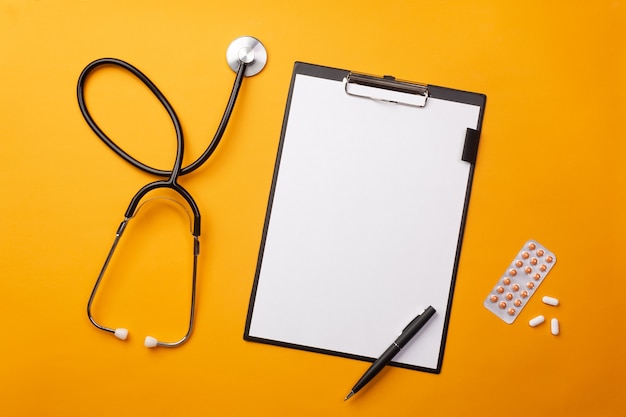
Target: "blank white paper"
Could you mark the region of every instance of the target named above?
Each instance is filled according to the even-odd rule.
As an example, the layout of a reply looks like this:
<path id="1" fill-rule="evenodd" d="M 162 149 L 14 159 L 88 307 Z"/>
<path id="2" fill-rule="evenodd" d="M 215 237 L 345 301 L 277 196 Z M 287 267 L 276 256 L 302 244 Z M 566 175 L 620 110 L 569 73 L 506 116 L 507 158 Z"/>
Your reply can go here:
<path id="1" fill-rule="evenodd" d="M 432 305 L 438 312 L 393 361 L 399 363 L 433 369 L 437 368 L 463 215 L 471 164 L 461 159 L 467 128 L 477 129 L 480 107 L 431 97 L 424 108 L 419 108 L 346 95 L 342 82 L 298 74 L 295 79 L 273 198 L 249 329 L 249 336 L 306 347 L 374 358 L 379 356 L 393 341 L 408 322 L 427 305 Z"/>

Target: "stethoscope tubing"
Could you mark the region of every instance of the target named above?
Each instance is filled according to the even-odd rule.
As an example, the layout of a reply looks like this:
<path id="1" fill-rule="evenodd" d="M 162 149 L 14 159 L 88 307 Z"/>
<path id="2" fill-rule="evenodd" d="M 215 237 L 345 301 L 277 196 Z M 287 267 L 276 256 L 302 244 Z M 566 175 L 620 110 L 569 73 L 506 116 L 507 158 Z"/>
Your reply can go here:
<path id="1" fill-rule="evenodd" d="M 176 171 L 176 165 L 171 171 L 154 168 L 137 160 L 122 149 L 112 140 L 107 136 L 94 120 L 89 111 L 85 101 L 84 88 L 88 75 L 101 66 L 112 65 L 126 69 L 142 81 L 153 93 L 165 108 L 173 123 L 176 131 L 178 146 L 181 150 L 184 149 L 182 129 L 178 118 L 174 110 L 165 97 L 146 75 L 129 63 L 115 58 L 100 58 L 87 65 L 80 74 L 77 85 L 77 95 L 79 108 L 86 122 L 98 137 L 111 149 L 130 164 L 143 171 L 156 176 L 169 177 Z M 244 76 L 247 64 L 242 62 L 239 67 L 229 99 L 220 123 L 212 140 L 201 156 L 196 160 L 187 166 L 180 168 L 179 176 L 186 175 L 196 170 L 206 162 L 218 146 L 229 122 Z M 182 164 L 182 152 L 178 151 L 176 162 Z"/>

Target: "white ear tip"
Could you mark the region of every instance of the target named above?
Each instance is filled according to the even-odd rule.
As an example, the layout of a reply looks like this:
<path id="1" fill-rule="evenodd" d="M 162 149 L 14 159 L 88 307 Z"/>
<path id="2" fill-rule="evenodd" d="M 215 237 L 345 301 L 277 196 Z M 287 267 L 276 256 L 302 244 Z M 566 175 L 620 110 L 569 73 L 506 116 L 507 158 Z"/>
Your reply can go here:
<path id="1" fill-rule="evenodd" d="M 115 329 L 114 334 L 118 339 L 122 340 L 126 340 L 126 339 L 128 335 L 128 330 L 124 328 L 117 328 L 119 329 Z"/>
<path id="2" fill-rule="evenodd" d="M 156 347 L 158 342 L 156 338 L 150 336 L 146 336 L 144 343 L 144 346 L 149 348 L 153 348 Z"/>

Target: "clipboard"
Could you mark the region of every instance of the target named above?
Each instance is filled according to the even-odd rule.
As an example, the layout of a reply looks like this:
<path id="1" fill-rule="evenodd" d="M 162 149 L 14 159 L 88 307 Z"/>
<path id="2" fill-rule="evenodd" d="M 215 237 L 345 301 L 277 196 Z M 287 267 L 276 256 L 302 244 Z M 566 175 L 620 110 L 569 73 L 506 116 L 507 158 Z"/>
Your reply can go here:
<path id="1" fill-rule="evenodd" d="M 429 304 L 438 312 L 408 345 L 396 356 L 391 365 L 433 373 L 441 372 L 464 228 L 486 101 L 486 95 L 435 86 L 399 81 L 390 76 L 376 77 L 328 67 L 296 62 L 293 71 L 244 334 L 245 340 L 368 361 L 374 361 L 412 319 Z"/>

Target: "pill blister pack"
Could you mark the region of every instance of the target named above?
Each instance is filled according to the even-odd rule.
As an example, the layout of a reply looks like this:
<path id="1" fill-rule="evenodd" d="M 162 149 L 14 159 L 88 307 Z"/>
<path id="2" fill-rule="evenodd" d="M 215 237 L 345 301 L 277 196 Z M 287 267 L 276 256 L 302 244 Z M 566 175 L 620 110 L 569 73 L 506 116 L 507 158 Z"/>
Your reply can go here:
<path id="1" fill-rule="evenodd" d="M 556 262 L 556 255 L 534 240 L 529 240 L 524 245 L 488 295 L 484 302 L 485 307 L 508 324 L 513 323 L 552 268 Z"/>

